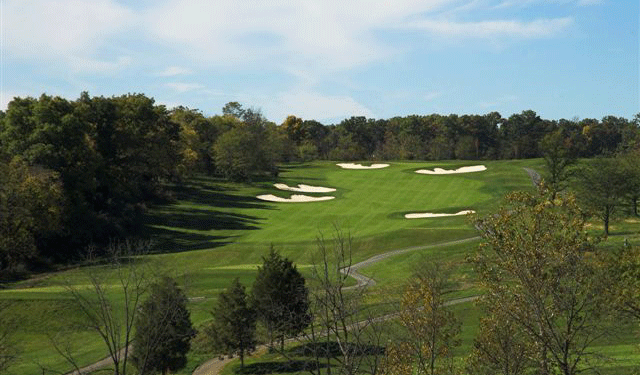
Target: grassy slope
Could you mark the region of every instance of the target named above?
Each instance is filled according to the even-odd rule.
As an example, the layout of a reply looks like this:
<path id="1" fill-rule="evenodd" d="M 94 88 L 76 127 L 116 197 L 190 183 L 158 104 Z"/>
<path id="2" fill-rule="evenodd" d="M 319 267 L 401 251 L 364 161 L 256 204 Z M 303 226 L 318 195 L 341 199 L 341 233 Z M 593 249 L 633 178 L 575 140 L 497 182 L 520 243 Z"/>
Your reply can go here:
<path id="1" fill-rule="evenodd" d="M 540 161 L 516 161 L 486 162 L 488 171 L 461 175 L 431 176 L 412 173 L 416 169 L 443 166 L 454 168 L 475 163 L 452 162 L 446 163 L 392 163 L 391 167 L 379 170 L 343 170 L 330 163 L 318 163 L 286 166 L 278 181 L 294 186 L 300 183 L 338 188 L 335 201 L 308 203 L 272 203 L 256 200 L 254 195 L 271 193 L 287 197 L 290 193 L 276 190 L 272 185 L 273 181 L 255 183 L 250 185 L 226 183 L 204 177 L 193 178 L 187 185 L 176 189 L 177 203 L 154 208 L 148 218 L 152 236 L 163 254 L 150 257 L 170 274 L 186 276 L 183 282 L 190 297 L 197 297 L 191 303 L 192 319 L 196 324 L 208 319 L 216 295 L 229 284 L 231 278 L 238 276 L 245 285 L 251 285 L 257 265 L 271 242 L 285 255 L 296 261 L 303 272 L 308 272 L 318 234 L 331 239 L 334 224 L 354 237 L 354 260 L 359 261 L 391 249 L 442 242 L 476 235 L 464 217 L 406 220 L 402 215 L 408 212 L 456 212 L 463 209 L 474 209 L 481 214 L 489 212 L 496 206 L 504 194 L 515 189 L 531 189 L 531 183 L 522 166 L 539 166 Z M 67 299 L 63 286 L 67 280 L 76 285 L 84 283 L 80 269 L 54 275 L 39 282 L 30 283 L 36 287 L 0 291 L 0 299 L 11 301 L 13 314 L 27 316 L 26 320 L 55 321 L 64 315 L 69 322 L 79 317 Z M 362 271 L 380 280 L 377 291 L 381 294 L 398 289 L 410 274 L 416 261 L 424 258 L 445 261 L 458 266 L 454 275 L 465 295 L 476 291 L 471 269 L 463 263 L 465 255 L 472 251 L 473 244 L 431 249 L 390 258 Z M 15 373 L 37 373 L 32 361 L 36 360 L 61 369 L 64 365 L 50 350 L 42 325 L 18 333 L 26 358 L 14 369 Z M 89 339 L 88 333 L 73 327 L 67 327 L 74 335 L 81 362 L 88 363 L 105 354 L 100 343 Z M 59 306 L 63 313 L 48 310 L 50 306 Z"/>

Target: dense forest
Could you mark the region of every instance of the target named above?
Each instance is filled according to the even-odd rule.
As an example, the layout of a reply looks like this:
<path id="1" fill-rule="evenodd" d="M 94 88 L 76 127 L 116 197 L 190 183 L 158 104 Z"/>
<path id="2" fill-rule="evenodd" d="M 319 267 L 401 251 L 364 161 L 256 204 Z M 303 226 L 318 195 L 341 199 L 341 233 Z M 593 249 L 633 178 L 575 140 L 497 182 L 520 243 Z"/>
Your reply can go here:
<path id="1" fill-rule="evenodd" d="M 141 93 L 105 98 L 82 93 L 76 101 L 45 95 L 36 98 L 14 98 L 0 115 L 0 280 L 14 279 L 34 270 L 81 259 L 88 244 L 105 244 L 114 239 L 139 235 L 144 211 L 150 203 L 171 199 L 166 187 L 168 182 L 179 183 L 193 173 L 203 173 L 237 181 L 250 181 L 263 176 L 278 176 L 278 163 L 320 160 L 415 160 L 549 158 L 559 155 L 562 160 L 624 153 L 640 144 L 640 113 L 631 120 L 610 115 L 600 119 L 546 120 L 530 109 L 504 118 L 497 112 L 480 115 L 414 115 L 384 119 L 353 117 L 331 125 L 290 116 L 281 124 L 270 122 L 258 110 L 233 102 L 226 104 L 221 114 L 208 117 L 198 110 L 180 107 L 169 110 Z M 632 198 L 635 208 L 638 198 L 636 193 Z"/>

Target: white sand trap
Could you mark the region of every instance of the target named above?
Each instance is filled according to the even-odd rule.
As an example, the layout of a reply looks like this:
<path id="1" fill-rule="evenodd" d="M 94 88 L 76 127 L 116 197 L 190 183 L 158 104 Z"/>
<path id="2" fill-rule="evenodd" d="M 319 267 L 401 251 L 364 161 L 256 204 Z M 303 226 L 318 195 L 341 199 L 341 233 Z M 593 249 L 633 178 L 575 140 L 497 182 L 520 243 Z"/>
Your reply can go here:
<path id="1" fill-rule="evenodd" d="M 338 163 L 337 166 L 339 166 L 344 169 L 379 169 L 384 168 L 389 166 L 389 164 L 373 164 L 369 166 L 363 166 L 362 164 L 348 163 Z"/>
<path id="2" fill-rule="evenodd" d="M 299 184 L 297 188 L 295 187 L 290 187 L 285 184 L 277 183 L 273 185 L 278 189 L 282 190 L 299 192 L 308 193 L 322 193 L 335 192 L 336 190 L 335 188 L 331 188 L 314 186 Z"/>
<path id="3" fill-rule="evenodd" d="M 475 211 L 473 210 L 465 210 L 454 214 L 440 213 L 415 213 L 405 214 L 405 218 L 409 219 L 426 218 L 444 217 L 453 216 L 466 215 L 475 213 Z"/>
<path id="4" fill-rule="evenodd" d="M 469 166 L 461 167 L 455 170 L 447 170 L 440 168 L 434 168 L 434 170 L 427 170 L 423 169 L 415 171 L 416 173 L 423 174 L 437 174 L 435 175 L 447 174 L 466 173 L 483 171 L 487 169 L 484 165 L 479 165 L 475 166 Z"/>
<path id="5" fill-rule="evenodd" d="M 332 196 L 312 197 L 304 195 L 293 195 L 289 198 L 283 198 L 270 194 L 266 195 L 260 195 L 256 197 L 262 200 L 274 202 L 288 202 L 286 203 L 293 202 L 298 203 L 303 202 L 307 202 L 324 201 L 333 199 L 336 197 Z"/>

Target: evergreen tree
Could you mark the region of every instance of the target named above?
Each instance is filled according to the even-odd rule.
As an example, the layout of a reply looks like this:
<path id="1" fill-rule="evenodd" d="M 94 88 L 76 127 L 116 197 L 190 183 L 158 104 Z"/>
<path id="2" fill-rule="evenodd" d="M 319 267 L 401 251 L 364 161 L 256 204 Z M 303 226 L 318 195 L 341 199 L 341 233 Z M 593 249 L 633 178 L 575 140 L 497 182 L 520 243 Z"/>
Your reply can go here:
<path id="1" fill-rule="evenodd" d="M 165 276 L 159 283 L 153 285 L 151 293 L 147 301 L 141 306 L 141 310 L 136 320 L 136 330 L 133 351 L 133 360 L 140 374 L 160 372 L 165 375 L 169 371 L 174 371 L 184 368 L 187 362 L 186 355 L 190 348 L 190 341 L 195 334 L 190 319 L 190 314 L 186 307 L 187 299 L 184 293 L 173 279 Z"/>
<path id="2" fill-rule="evenodd" d="M 309 325 L 311 318 L 309 311 L 308 291 L 305 285 L 305 279 L 298 271 L 295 265 L 288 259 L 283 257 L 271 247 L 269 255 L 263 258 L 263 266 L 259 268 L 253 288 L 253 299 L 258 318 L 265 326 L 269 335 L 269 340 L 272 348 L 274 339 L 279 339 L 282 350 L 285 337 L 297 335 Z"/>
<path id="3" fill-rule="evenodd" d="M 250 353 L 255 347 L 256 316 L 255 311 L 248 302 L 244 286 L 240 284 L 237 277 L 228 289 L 220 294 L 217 305 L 212 313 L 214 320 L 213 324 L 208 332 L 216 348 L 223 353 L 230 355 L 236 353 L 240 356 L 241 362 L 241 367 L 244 367 L 244 357 L 246 353 Z"/>

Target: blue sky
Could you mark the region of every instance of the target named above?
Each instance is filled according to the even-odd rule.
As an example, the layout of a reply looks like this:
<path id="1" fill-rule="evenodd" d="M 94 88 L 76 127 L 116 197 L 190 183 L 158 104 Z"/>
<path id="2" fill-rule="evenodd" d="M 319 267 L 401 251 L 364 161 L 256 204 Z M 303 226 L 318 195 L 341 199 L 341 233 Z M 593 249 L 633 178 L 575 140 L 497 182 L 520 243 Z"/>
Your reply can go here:
<path id="1" fill-rule="evenodd" d="M 0 110 L 15 96 L 38 96 L 42 93 L 76 99 L 81 91 L 107 96 L 141 92 L 170 107 L 180 105 L 199 109 L 207 115 L 219 114 L 224 103 L 235 101 L 261 110 L 271 120 L 279 124 L 289 114 L 330 124 L 353 115 L 383 118 L 413 114 L 482 114 L 497 110 L 505 117 L 529 108 L 546 118 L 600 118 L 608 114 L 630 118 L 639 111 L 639 0 L 208 0 L 0 0 L 2 24 Z"/>

